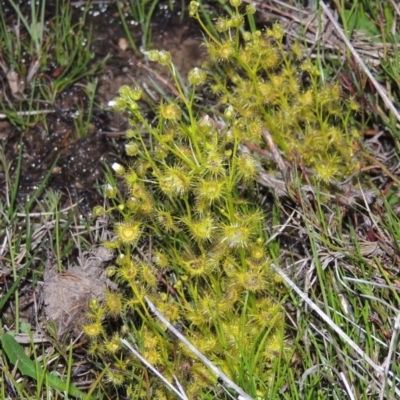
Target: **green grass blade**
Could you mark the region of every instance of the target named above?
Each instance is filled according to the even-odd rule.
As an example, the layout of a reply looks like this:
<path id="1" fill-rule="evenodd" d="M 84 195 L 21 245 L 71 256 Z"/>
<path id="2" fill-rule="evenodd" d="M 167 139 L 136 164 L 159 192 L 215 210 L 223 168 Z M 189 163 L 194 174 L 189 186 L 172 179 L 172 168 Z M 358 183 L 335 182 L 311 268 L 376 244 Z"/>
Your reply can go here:
<path id="1" fill-rule="evenodd" d="M 16 169 L 15 174 L 14 182 L 12 186 L 10 202 L 8 211 L 7 216 L 8 220 L 11 220 L 14 214 L 15 210 L 15 204 L 17 196 L 21 171 L 22 161 L 22 143 L 20 140 L 19 147 L 18 156 Z M 5 171 L 7 171 L 7 169 L 6 165 L 4 165 Z"/>
<path id="2" fill-rule="evenodd" d="M 53 388 L 61 392 L 65 392 L 74 397 L 88 399 L 87 395 L 79 390 L 76 386 L 72 384 L 68 385 L 58 377 L 42 370 L 38 362 L 33 361 L 26 355 L 22 346 L 9 334 L 3 334 L 0 339 L 2 347 L 9 360 L 12 364 L 16 365 L 21 374 L 25 376 L 28 376 L 37 381 L 42 377 L 38 376 L 41 372 L 45 374 L 44 382 Z"/>
<path id="3" fill-rule="evenodd" d="M 28 269 L 31 265 L 31 263 L 27 263 L 23 269 L 18 273 L 18 278 L 16 279 L 11 287 L 0 300 L 0 311 L 1 311 L 7 302 L 10 296 L 14 293 L 18 286 L 20 282 L 25 276 L 26 273 Z"/>
<path id="4" fill-rule="evenodd" d="M 46 175 L 43 180 L 40 184 L 36 191 L 32 194 L 32 196 L 28 202 L 26 203 L 25 208 L 26 213 L 29 213 L 30 208 L 34 202 L 38 197 L 47 184 L 52 174 L 54 169 L 57 164 L 59 156 L 57 156 L 55 160 L 51 166 L 46 174 Z"/>

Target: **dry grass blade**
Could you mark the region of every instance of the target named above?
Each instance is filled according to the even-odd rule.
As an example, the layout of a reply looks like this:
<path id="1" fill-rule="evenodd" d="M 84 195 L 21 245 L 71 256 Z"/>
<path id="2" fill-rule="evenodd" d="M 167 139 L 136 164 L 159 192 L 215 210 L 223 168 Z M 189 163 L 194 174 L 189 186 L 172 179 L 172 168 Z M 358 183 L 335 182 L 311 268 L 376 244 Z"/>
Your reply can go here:
<path id="1" fill-rule="evenodd" d="M 44 212 L 24 213 L 15 213 L 16 216 L 20 217 L 24 217 L 28 216 L 31 218 L 36 217 L 49 216 L 53 216 L 57 214 L 62 214 L 73 209 L 80 203 L 81 203 L 81 200 L 67 207 L 55 212 Z"/>
<path id="2" fill-rule="evenodd" d="M 389 348 L 388 353 L 386 360 L 388 361 L 384 369 L 384 371 L 386 379 L 388 379 L 389 373 L 390 362 L 389 362 L 392 358 L 393 353 L 395 350 L 396 343 L 398 342 L 398 339 L 400 331 L 400 313 L 399 313 L 396 318 L 394 326 L 394 332 L 393 332 Z M 385 394 L 384 390 L 384 386 L 382 386 L 379 399 L 381 400 L 384 398 Z"/>
<path id="3" fill-rule="evenodd" d="M 398 15 L 400 16 L 400 9 L 399 5 L 392 0 L 391 1 L 391 2 Z"/>
<path id="4" fill-rule="evenodd" d="M 397 396 L 400 396 L 400 389 L 394 387 L 394 383 L 387 376 L 383 367 L 375 363 L 353 340 L 338 326 L 304 293 L 300 289 L 279 267 L 274 264 L 271 264 L 273 270 L 281 276 L 289 287 L 314 311 L 315 311 L 324 322 L 339 335 L 339 337 L 347 343 L 362 359 L 372 367 L 377 375 L 385 379 L 389 386 L 394 389 Z"/>
<path id="5" fill-rule="evenodd" d="M 320 4 L 328 18 L 329 18 L 335 29 L 351 52 L 356 61 L 371 81 L 384 102 L 388 109 L 392 111 L 397 120 L 400 122 L 400 115 L 398 111 L 388 97 L 385 92 L 369 70 L 365 64 L 344 33 L 323 1 L 320 1 L 319 5 Z"/>
<path id="6" fill-rule="evenodd" d="M 15 112 L 15 115 L 22 116 L 20 117 L 26 116 L 30 116 L 37 115 L 54 113 L 56 111 L 54 110 L 34 110 L 30 111 L 21 111 Z M 5 119 L 9 117 L 7 114 L 0 113 L 0 119 Z"/>
<path id="7" fill-rule="evenodd" d="M 339 374 L 343 382 L 350 400 L 356 400 L 354 396 L 348 381 L 344 373 L 343 372 L 339 372 L 341 373 Z"/>

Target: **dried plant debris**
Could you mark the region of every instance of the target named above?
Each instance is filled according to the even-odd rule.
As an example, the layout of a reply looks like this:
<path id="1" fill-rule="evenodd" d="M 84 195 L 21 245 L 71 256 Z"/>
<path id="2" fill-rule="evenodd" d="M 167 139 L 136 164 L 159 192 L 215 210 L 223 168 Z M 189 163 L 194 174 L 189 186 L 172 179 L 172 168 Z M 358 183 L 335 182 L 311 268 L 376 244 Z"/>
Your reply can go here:
<path id="1" fill-rule="evenodd" d="M 92 297 L 102 301 L 107 285 L 108 287 L 108 280 L 105 272 L 104 265 L 113 258 L 111 252 L 103 247 L 97 247 L 85 252 L 79 261 L 80 266 L 73 266 L 64 272 L 58 273 L 57 266 L 54 262 L 47 261 L 44 276 L 44 283 L 42 288 L 41 297 L 42 302 L 46 319 L 54 321 L 57 327 L 59 336 L 62 336 L 70 331 L 77 335 L 80 332 L 82 319 L 88 310 L 88 302 Z"/>
<path id="2" fill-rule="evenodd" d="M 310 56 L 316 58 L 315 50 L 318 43 L 323 45 L 324 50 L 331 50 L 345 52 L 345 47 L 342 40 L 325 14 L 321 17 L 318 10 L 312 7 L 303 8 L 294 6 L 278 0 L 260 1 L 245 0 L 246 3 L 251 3 L 256 5 L 260 19 L 264 22 L 276 21 L 284 27 L 287 40 L 292 41 L 298 40 L 307 42 Z M 372 31 L 375 32 L 376 28 L 372 23 L 366 23 L 366 29 L 353 29 L 351 41 L 353 46 L 369 65 L 375 67 L 380 66 L 383 58 L 382 55 L 386 52 L 391 55 L 395 54 L 396 48 L 395 44 L 383 42 L 381 35 L 375 34 L 371 40 Z M 336 13 L 335 18 L 340 18 Z"/>

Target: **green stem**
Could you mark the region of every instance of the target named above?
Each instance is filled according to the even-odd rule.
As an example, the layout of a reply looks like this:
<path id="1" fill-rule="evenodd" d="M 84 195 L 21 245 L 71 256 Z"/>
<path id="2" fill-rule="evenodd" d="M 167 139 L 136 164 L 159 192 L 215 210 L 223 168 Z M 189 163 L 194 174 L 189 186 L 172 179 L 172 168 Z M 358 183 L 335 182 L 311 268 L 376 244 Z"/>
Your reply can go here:
<path id="1" fill-rule="evenodd" d="M 193 115 L 193 102 L 195 94 L 194 89 L 191 93 L 189 102 L 183 90 L 177 76 L 174 65 L 172 63 L 169 65 L 169 69 L 173 77 L 175 84 L 175 86 L 179 93 L 180 98 L 184 103 L 188 113 L 190 122 L 191 130 L 190 135 L 191 141 L 194 146 L 196 153 L 196 155 L 200 163 L 201 157 L 201 151 L 198 145 L 196 136 L 195 132 L 196 128 L 196 123 L 195 119 Z"/>
<path id="2" fill-rule="evenodd" d="M 217 44 L 220 45 L 221 45 L 221 42 L 217 40 L 207 28 L 204 24 L 198 13 L 193 17 L 199 22 L 202 28 L 205 33 L 205 36 L 208 37 Z"/>

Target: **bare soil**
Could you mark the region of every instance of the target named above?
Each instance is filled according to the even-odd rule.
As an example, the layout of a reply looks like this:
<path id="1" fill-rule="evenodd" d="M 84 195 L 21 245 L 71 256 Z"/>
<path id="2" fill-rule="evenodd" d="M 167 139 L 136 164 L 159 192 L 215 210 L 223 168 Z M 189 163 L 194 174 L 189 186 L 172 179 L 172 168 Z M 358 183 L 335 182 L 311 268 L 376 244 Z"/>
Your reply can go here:
<path id="1" fill-rule="evenodd" d="M 11 170 L 15 170 L 20 140 L 22 144 L 22 168 L 18 201 L 22 205 L 42 181 L 47 172 L 58 158 L 47 188 L 61 191 L 64 195 L 62 203 L 66 206 L 79 202 L 80 212 L 86 217 L 90 217 L 92 207 L 102 201 L 98 188 L 102 181 L 103 163 L 109 164 L 123 157 L 124 132 L 127 127 L 127 119 L 123 115 L 114 113 L 108 106 L 108 102 L 114 98 L 122 85 L 144 85 L 151 88 L 152 84 L 148 72 L 132 65 L 134 61 L 147 62 L 142 52 L 124 48 L 125 34 L 119 21 L 117 9 L 110 4 L 103 13 L 92 13 L 88 23 L 93 28 L 92 49 L 95 55 L 94 61 L 108 57 L 104 70 L 100 76 L 91 126 L 87 137 L 83 139 L 74 126 L 74 113 L 86 102 L 82 87 L 86 82 L 80 82 L 59 94 L 53 107 L 48 107 L 54 111 L 47 115 L 45 124 L 39 123 L 22 132 L 5 120 L 0 120 L 1 140 L 5 143 L 7 160 L 14 160 Z M 152 27 L 152 48 L 170 50 L 175 66 L 183 77 L 192 67 L 201 65 L 203 59 L 200 44 L 200 30 L 187 18 L 180 24 L 179 9 L 171 12 L 161 4 Z M 133 27 L 136 31 L 137 43 L 140 43 L 139 27 Z M 4 200 L 5 190 L 0 188 L 0 198 Z M 8 81 L 4 78 L 2 84 L 6 85 Z M 5 178 L 0 170 L 0 179 Z M 157 64 L 150 67 L 157 69 Z M 76 12 L 79 19 L 79 8 Z"/>

